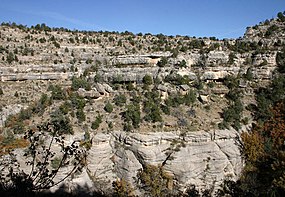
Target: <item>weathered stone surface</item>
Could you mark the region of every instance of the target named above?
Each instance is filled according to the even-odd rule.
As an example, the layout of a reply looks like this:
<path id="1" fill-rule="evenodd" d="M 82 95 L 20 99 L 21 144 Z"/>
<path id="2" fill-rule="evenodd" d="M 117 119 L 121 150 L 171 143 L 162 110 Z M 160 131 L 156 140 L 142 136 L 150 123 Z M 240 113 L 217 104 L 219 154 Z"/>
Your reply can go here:
<path id="1" fill-rule="evenodd" d="M 84 90 L 86 89 L 80 88 L 79 87 L 78 92 L 79 96 L 86 98 L 99 98 L 101 96 L 99 92 L 97 90 L 93 88 L 92 90 L 88 91 Z"/>
<path id="2" fill-rule="evenodd" d="M 102 84 L 104 87 L 105 91 L 109 93 L 113 93 L 114 92 L 112 88 L 112 87 L 105 83 L 106 84 Z"/>
<path id="3" fill-rule="evenodd" d="M 207 55 L 206 60 L 206 64 L 223 64 L 227 63 L 229 58 L 228 57 L 228 53 L 224 51 L 210 51 Z"/>
<path id="4" fill-rule="evenodd" d="M 173 153 L 174 159 L 166 162 L 165 169 L 176 178 L 181 185 L 185 186 L 190 183 L 202 188 L 212 183 L 217 187 L 221 183 L 225 176 L 229 176 L 236 179 L 242 168 L 242 162 L 238 146 L 235 140 L 239 133 L 233 130 L 202 131 L 190 132 L 183 137 L 171 132 L 162 132 L 143 134 L 133 133 L 127 134 L 119 131 L 108 134 L 101 134 L 95 135 L 93 146 L 88 157 L 88 168 L 93 176 L 100 180 L 109 180 L 109 182 L 105 187 L 111 188 L 111 182 L 119 178 L 123 178 L 133 184 L 138 171 L 145 164 L 162 164 L 165 160 L 167 156 L 166 151 L 174 140 L 183 142 L 186 145 L 178 151 Z M 245 130 L 248 128 L 242 128 Z"/>
<path id="5" fill-rule="evenodd" d="M 157 87 L 157 89 L 163 91 L 163 92 L 167 92 L 167 87 L 165 85 L 159 84 Z"/>
<path id="6" fill-rule="evenodd" d="M 188 85 L 184 84 L 185 85 L 180 85 L 180 87 L 183 91 L 187 91 L 191 89 L 190 88 Z"/>
<path id="7" fill-rule="evenodd" d="M 143 78 L 146 74 L 148 74 L 152 76 L 156 76 L 158 74 L 159 68 L 160 67 L 149 67 L 145 68 L 137 67 L 131 68 L 127 67 L 125 68 L 121 68 L 103 69 L 98 71 L 99 74 L 103 77 L 104 81 L 110 81 L 110 82 L 114 81 L 121 82 L 128 81 L 137 82 L 135 81 L 141 82 Z"/>
<path id="8" fill-rule="evenodd" d="M 19 113 L 23 107 L 22 105 L 18 104 L 14 105 L 9 105 L 2 108 L 0 112 L 0 127 L 3 127 L 5 122 L 7 119 L 9 115 L 13 115 Z"/>
<path id="9" fill-rule="evenodd" d="M 241 134 L 233 129 L 229 130 L 217 130 L 189 132 L 185 135 L 180 136 L 179 132 L 175 133 L 171 132 L 160 132 L 144 134 L 136 133 L 127 133 L 119 131 L 115 131 L 111 133 L 100 133 L 93 136 L 93 144 L 86 159 L 87 165 L 81 174 L 69 178 L 63 183 L 68 187 L 70 191 L 79 186 L 85 186 L 91 190 L 105 190 L 107 194 L 112 187 L 112 182 L 119 178 L 123 178 L 135 186 L 137 172 L 146 164 L 158 165 L 165 162 L 165 170 L 175 177 L 182 189 L 190 184 L 196 184 L 198 188 L 211 187 L 213 184 L 216 190 L 226 176 L 236 179 L 241 171 L 243 164 L 236 138 Z M 172 153 L 173 159 L 165 161 L 167 157 L 166 151 L 171 147 L 173 142 L 179 143 L 183 142 L 184 146 Z M 22 156 L 24 151 L 20 150 L 16 150 L 17 157 L 22 168 L 25 172 L 29 172 L 30 167 L 26 165 Z M 73 136 L 66 139 L 67 143 L 83 138 L 84 133 L 77 133 Z M 70 168 L 66 167 L 61 170 L 55 180 L 59 180 L 67 174 Z M 249 127 L 243 127 L 242 130 L 247 131 Z M 55 146 L 52 150 L 60 150 Z M 54 191 L 61 185 L 51 189 Z"/>
<path id="10" fill-rule="evenodd" d="M 0 74 L 0 80 L 3 81 L 14 81 L 31 80 L 55 80 L 68 79 L 72 77 L 73 75 L 70 73 L 55 73 L 57 72 L 50 73 L 44 72 L 46 73 L 14 73 Z"/>
<path id="11" fill-rule="evenodd" d="M 200 101 L 205 104 L 209 102 L 208 95 L 201 95 L 200 93 L 199 97 Z"/>
<path id="12" fill-rule="evenodd" d="M 95 86 L 96 89 L 100 94 L 104 95 L 105 93 L 105 88 L 102 84 L 98 83 L 96 83 Z"/>

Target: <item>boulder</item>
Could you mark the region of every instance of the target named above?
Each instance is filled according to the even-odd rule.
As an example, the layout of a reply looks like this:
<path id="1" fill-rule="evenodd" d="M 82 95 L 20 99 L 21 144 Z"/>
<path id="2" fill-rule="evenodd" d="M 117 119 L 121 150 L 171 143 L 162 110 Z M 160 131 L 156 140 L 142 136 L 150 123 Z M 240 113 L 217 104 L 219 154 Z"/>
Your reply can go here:
<path id="1" fill-rule="evenodd" d="M 105 92 L 105 88 L 104 85 L 100 84 L 101 83 L 96 83 L 95 86 L 96 90 L 101 94 L 103 95 L 107 92 Z"/>

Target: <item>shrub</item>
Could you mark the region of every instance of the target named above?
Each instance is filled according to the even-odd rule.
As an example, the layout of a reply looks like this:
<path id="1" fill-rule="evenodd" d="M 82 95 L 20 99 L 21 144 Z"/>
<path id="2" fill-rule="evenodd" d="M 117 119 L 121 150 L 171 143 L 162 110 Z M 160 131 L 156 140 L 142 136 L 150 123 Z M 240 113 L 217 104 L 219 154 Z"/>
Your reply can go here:
<path id="1" fill-rule="evenodd" d="M 11 52 L 9 52 L 6 58 L 6 60 L 10 65 L 14 60 L 15 62 L 15 55 Z"/>
<path id="2" fill-rule="evenodd" d="M 56 85 L 51 85 L 50 88 L 52 92 L 51 93 L 51 99 L 56 100 L 63 100 L 66 98 L 66 94 L 65 91 L 60 87 L 62 86 Z"/>
<path id="3" fill-rule="evenodd" d="M 108 101 L 104 108 L 105 111 L 109 113 L 111 113 L 113 110 L 113 105 L 109 102 Z"/>
<path id="4" fill-rule="evenodd" d="M 76 113 L 76 116 L 78 120 L 80 123 L 86 120 L 86 117 L 84 111 L 82 109 L 78 109 Z"/>
<path id="5" fill-rule="evenodd" d="M 167 174 L 164 170 L 162 166 L 146 165 L 145 165 L 143 169 L 139 171 L 137 175 L 139 182 L 139 188 L 141 188 L 146 196 L 167 196 L 171 193 L 168 187 L 168 184 L 173 181 L 171 176 Z"/>
<path id="6" fill-rule="evenodd" d="M 54 41 L 53 42 L 53 43 L 56 48 L 60 48 L 60 44 L 58 42 Z"/>
<path id="7" fill-rule="evenodd" d="M 52 101 L 48 96 L 47 94 L 42 94 L 40 99 L 38 99 L 40 100 L 36 102 L 32 108 L 33 113 L 35 113 L 39 115 L 42 115 L 44 112 L 45 108 L 51 104 L 52 102 Z"/>
<path id="8" fill-rule="evenodd" d="M 162 120 L 162 118 L 159 106 L 155 105 L 151 105 L 149 109 L 149 112 L 145 115 L 144 119 L 149 122 L 153 122 L 153 123 L 157 122 L 161 122 Z"/>
<path id="9" fill-rule="evenodd" d="M 71 105 L 76 108 L 79 109 L 83 109 L 85 107 L 86 103 L 86 102 L 83 97 L 79 96 L 79 94 L 77 93 L 72 93 L 69 98 L 71 102 Z"/>
<path id="10" fill-rule="evenodd" d="M 190 90 L 184 97 L 184 101 L 187 106 L 189 106 L 193 104 L 194 102 L 195 104 L 196 98 L 196 93 L 192 90 Z"/>
<path id="11" fill-rule="evenodd" d="M 71 106 L 70 102 L 66 101 L 61 105 L 60 105 L 59 109 L 64 115 L 68 114 L 69 110 L 70 110 Z"/>
<path id="12" fill-rule="evenodd" d="M 129 91 L 133 91 L 135 88 L 132 82 L 128 82 L 126 85 L 126 89 Z"/>
<path id="13" fill-rule="evenodd" d="M 94 77 L 94 82 L 97 83 L 101 83 L 103 81 L 103 77 L 98 73 L 96 73 L 96 75 Z"/>
<path id="14" fill-rule="evenodd" d="M 277 53 L 276 58 L 276 62 L 278 67 L 278 71 L 281 73 L 285 73 L 285 47 L 284 45 L 281 51 Z"/>
<path id="15" fill-rule="evenodd" d="M 162 67 L 166 66 L 168 62 L 168 61 L 167 57 L 162 57 L 160 61 L 158 61 L 157 66 Z"/>
<path id="16" fill-rule="evenodd" d="M 170 114 L 170 110 L 169 106 L 165 105 L 161 105 L 161 107 L 160 107 L 164 114 L 170 115 L 168 114 Z"/>
<path id="17" fill-rule="evenodd" d="M 55 110 L 51 115 L 51 124 L 53 125 L 54 131 L 55 133 L 56 131 L 59 135 L 66 134 L 74 134 L 74 133 L 70 120 L 67 116 L 64 116 L 60 110 Z"/>
<path id="18" fill-rule="evenodd" d="M 277 15 L 278 18 L 281 22 L 285 22 L 285 17 L 283 13 L 281 12 L 280 11 Z"/>
<path id="19" fill-rule="evenodd" d="M 24 124 L 22 121 L 16 121 L 18 122 L 14 122 L 16 123 L 12 125 L 11 129 L 13 130 L 14 134 L 20 134 L 24 133 L 25 129 Z"/>
<path id="20" fill-rule="evenodd" d="M 117 95 L 115 96 L 113 102 L 114 100 L 115 105 L 120 106 L 120 107 L 124 105 L 126 102 L 126 96 L 122 94 Z"/>
<path id="21" fill-rule="evenodd" d="M 229 55 L 228 64 L 233 64 L 234 62 L 235 57 L 236 58 L 235 54 L 231 52 Z"/>
<path id="22" fill-rule="evenodd" d="M 16 91 L 14 95 L 15 97 L 19 97 L 19 93 Z"/>
<path id="23" fill-rule="evenodd" d="M 188 76 L 186 75 L 182 76 L 178 74 L 169 74 L 171 75 L 167 75 L 165 78 L 165 82 L 167 82 L 177 85 L 189 84 L 190 80 Z"/>
<path id="24" fill-rule="evenodd" d="M 131 104 L 126 107 L 127 108 L 125 112 L 123 113 L 123 117 L 125 121 L 125 122 L 130 123 L 128 122 L 132 122 L 133 127 L 135 128 L 139 128 L 139 125 L 141 121 L 140 114 L 140 107 L 139 105 L 135 105 Z"/>
<path id="25" fill-rule="evenodd" d="M 52 161 L 51 159 L 51 166 L 53 169 L 57 169 L 60 165 L 61 159 L 59 157 L 55 157 Z"/>
<path id="26" fill-rule="evenodd" d="M 94 131 L 95 130 L 98 129 L 102 121 L 102 116 L 100 115 L 98 115 L 95 120 L 95 121 L 92 122 L 91 127 Z"/>
<path id="27" fill-rule="evenodd" d="M 21 110 L 18 116 L 19 120 L 21 121 L 30 119 L 32 116 L 32 112 L 31 108 L 26 108 L 28 109 L 21 109 Z"/>
<path id="28" fill-rule="evenodd" d="M 72 90 L 76 91 L 77 90 L 80 88 L 83 88 L 87 90 L 91 90 L 91 86 L 84 77 L 76 78 L 78 77 L 73 77 L 72 80 L 72 84 L 71 86 Z"/>
<path id="29" fill-rule="evenodd" d="M 120 197 L 131 197 L 135 196 L 134 194 L 134 190 L 130 184 L 123 179 L 119 179 L 121 180 L 117 180 L 112 183 L 113 189 L 114 189 L 114 193 L 113 196 Z"/>
<path id="30" fill-rule="evenodd" d="M 265 37 L 267 37 L 271 36 L 274 32 L 278 30 L 280 28 L 278 26 L 274 24 L 275 25 L 270 26 L 265 33 Z"/>
<path id="31" fill-rule="evenodd" d="M 247 71 L 243 76 L 246 80 L 251 81 L 253 78 L 252 68 L 248 68 Z"/>
<path id="32" fill-rule="evenodd" d="M 143 82 L 145 85 L 149 85 L 153 84 L 153 80 L 151 76 L 147 74 L 143 77 Z"/>
<path id="33" fill-rule="evenodd" d="M 182 68 L 186 68 L 187 66 L 187 64 L 185 60 L 184 59 L 179 63 L 179 67 Z"/>

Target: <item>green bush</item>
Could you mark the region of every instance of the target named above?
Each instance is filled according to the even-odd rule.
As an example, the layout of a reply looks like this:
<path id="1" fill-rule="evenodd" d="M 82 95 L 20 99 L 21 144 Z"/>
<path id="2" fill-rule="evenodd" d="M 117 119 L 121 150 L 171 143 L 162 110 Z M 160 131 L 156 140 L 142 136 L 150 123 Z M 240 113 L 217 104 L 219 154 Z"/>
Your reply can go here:
<path id="1" fill-rule="evenodd" d="M 251 81 L 253 80 L 253 77 L 252 68 L 248 68 L 247 71 L 243 76 L 246 80 Z"/>
<path id="2" fill-rule="evenodd" d="M 161 112 L 159 106 L 155 105 L 151 105 L 149 108 L 148 112 L 145 116 L 144 118 L 146 121 L 155 123 L 156 122 L 161 122 L 162 120 Z"/>
<path id="3" fill-rule="evenodd" d="M 66 99 L 66 95 L 65 91 L 60 87 L 62 86 L 56 85 L 52 85 L 48 88 L 52 91 L 51 94 L 51 99 L 56 100 L 62 100 Z"/>
<path id="4" fill-rule="evenodd" d="M 162 57 L 160 61 L 158 61 L 157 66 L 162 67 L 166 66 L 168 62 L 168 61 L 167 57 Z"/>
<path id="5" fill-rule="evenodd" d="M 128 122 L 132 122 L 133 129 L 134 128 L 139 128 L 139 125 L 141 121 L 140 105 L 139 107 L 139 105 L 135 105 L 131 104 L 126 107 L 126 111 L 123 113 L 123 117 L 125 121 L 125 122 L 130 123 Z"/>
<path id="6" fill-rule="evenodd" d="M 100 115 L 98 115 L 95 120 L 95 121 L 92 122 L 91 127 L 94 131 L 95 130 L 98 129 L 102 121 L 102 116 Z"/>
<path id="7" fill-rule="evenodd" d="M 278 18 L 281 22 L 285 22 L 285 17 L 283 13 L 281 12 L 280 11 L 277 15 Z"/>
<path id="8" fill-rule="evenodd" d="M 178 85 L 189 84 L 190 81 L 189 76 L 186 75 L 182 76 L 178 74 L 170 74 L 165 77 L 165 82 L 167 82 L 171 83 L 175 85 Z"/>
<path id="9" fill-rule="evenodd" d="M 71 86 L 72 90 L 76 91 L 77 90 L 80 88 L 84 88 L 86 90 L 91 90 L 91 86 L 84 77 L 76 78 L 78 77 L 73 77 L 72 80 L 72 84 Z"/>
<path id="10" fill-rule="evenodd" d="M 6 60 L 10 65 L 14 60 L 15 62 L 15 55 L 11 52 L 9 52 L 6 58 Z"/>
<path id="11" fill-rule="evenodd" d="M 62 105 L 60 105 L 59 109 L 64 115 L 68 114 L 68 113 L 71 108 L 71 103 L 69 101 L 65 101 Z"/>
<path id="12" fill-rule="evenodd" d="M 153 122 L 161 122 L 162 120 L 160 106 L 161 101 L 160 94 L 154 87 L 151 91 L 147 91 L 145 94 L 145 100 L 143 103 L 143 110 L 146 114 L 144 118 L 146 121 Z"/>
<path id="13" fill-rule="evenodd" d="M 18 116 L 18 119 L 21 121 L 30 119 L 32 116 L 32 112 L 31 108 L 26 108 L 28 109 L 21 109 L 21 110 Z"/>
<path id="14" fill-rule="evenodd" d="M 72 93 L 69 98 L 71 102 L 71 105 L 76 108 L 79 109 L 83 109 L 85 107 L 86 103 L 85 99 L 82 97 L 78 95 L 80 94 L 76 93 Z"/>
<path id="15" fill-rule="evenodd" d="M 165 105 L 161 105 L 160 107 L 164 114 L 170 115 L 170 110 L 169 106 Z"/>
<path id="16" fill-rule="evenodd" d="M 187 66 L 187 64 L 185 60 L 184 59 L 179 63 L 179 67 L 182 68 L 186 68 Z"/>
<path id="17" fill-rule="evenodd" d="M 151 76 L 147 74 L 143 77 L 143 82 L 145 85 L 149 85 L 153 84 L 153 80 Z"/>
<path id="18" fill-rule="evenodd" d="M 270 26 L 265 33 L 265 37 L 270 37 L 273 33 L 279 29 L 279 27 L 278 26 L 274 24 L 275 25 Z"/>
<path id="19" fill-rule="evenodd" d="M 273 104 L 280 100 L 285 98 L 285 79 L 284 75 L 276 75 L 273 79 L 269 87 L 265 88 L 259 88 L 256 93 L 257 108 L 255 112 L 255 119 L 262 121 L 263 121 L 271 117 L 271 112 L 270 108 L 271 108 Z"/>
<path id="20" fill-rule="evenodd" d="M 104 108 L 105 111 L 109 113 L 111 113 L 113 110 L 113 105 L 109 102 L 108 101 Z"/>
<path id="21" fill-rule="evenodd" d="M 162 166 L 146 165 L 145 165 L 143 169 L 138 172 L 137 176 L 139 180 L 138 182 L 140 183 L 139 188 L 140 188 L 144 191 L 144 195 L 147 196 L 153 196 L 157 197 L 164 196 L 171 196 L 170 191 L 168 187 L 168 184 L 173 181 L 171 176 L 166 173 Z"/>
<path id="22" fill-rule="evenodd" d="M 80 123 L 85 121 L 86 119 L 86 117 L 84 111 L 82 109 L 78 109 L 76 113 L 76 116 L 78 120 Z"/>
<path id="23" fill-rule="evenodd" d="M 128 82 L 126 85 L 126 89 L 129 91 L 133 91 L 135 88 L 132 82 Z"/>
<path id="24" fill-rule="evenodd" d="M 53 42 L 53 43 L 56 48 L 60 48 L 60 44 L 58 42 L 54 41 Z"/>
<path id="25" fill-rule="evenodd" d="M 60 110 L 55 110 L 51 115 L 51 123 L 54 127 L 54 131 L 58 133 L 59 135 L 66 134 L 74 134 L 74 132 L 69 118 L 63 114 Z"/>
<path id="26" fill-rule="evenodd" d="M 116 95 L 113 100 L 115 104 L 116 105 L 121 107 L 122 106 L 126 103 L 126 96 L 122 94 L 118 94 L 120 95 Z"/>
<path id="27" fill-rule="evenodd" d="M 184 103 L 188 106 L 190 106 L 195 103 L 196 99 L 196 93 L 192 90 L 190 90 L 184 97 Z"/>
<path id="28" fill-rule="evenodd" d="M 229 55 L 228 65 L 229 63 L 230 65 L 234 63 L 234 59 L 236 59 L 236 56 L 232 51 Z"/>
<path id="29" fill-rule="evenodd" d="M 281 51 L 277 53 L 276 58 L 276 62 L 278 67 L 278 71 L 281 73 L 285 73 L 285 47 L 284 45 Z"/>
<path id="30" fill-rule="evenodd" d="M 96 73 L 95 77 L 94 75 L 94 81 L 95 83 L 99 83 L 103 82 L 103 78 L 99 73 Z"/>
<path id="31" fill-rule="evenodd" d="M 57 157 L 56 157 L 52 160 L 51 161 L 51 167 L 54 169 L 56 169 L 60 166 L 61 158 Z"/>

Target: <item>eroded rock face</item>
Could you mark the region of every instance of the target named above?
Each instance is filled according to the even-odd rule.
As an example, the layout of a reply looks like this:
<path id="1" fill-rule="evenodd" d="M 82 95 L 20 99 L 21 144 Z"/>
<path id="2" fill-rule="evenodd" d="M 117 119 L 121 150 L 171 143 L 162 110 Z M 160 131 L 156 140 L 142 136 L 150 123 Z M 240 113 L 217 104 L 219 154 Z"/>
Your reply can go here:
<path id="1" fill-rule="evenodd" d="M 23 105 L 17 104 L 15 105 L 9 105 L 2 108 L 0 114 L 0 127 L 3 127 L 5 123 L 5 122 L 9 116 L 9 115 L 13 115 L 19 113 L 23 107 Z"/>
<path id="2" fill-rule="evenodd" d="M 177 132 L 158 132 L 145 134 L 133 133 L 128 134 L 120 131 L 116 131 L 109 133 L 99 133 L 93 137 L 93 144 L 87 156 L 87 166 L 82 173 L 68 178 L 63 184 L 71 191 L 76 188 L 84 186 L 89 193 L 96 190 L 104 191 L 108 195 L 112 190 L 112 182 L 122 178 L 131 184 L 136 189 L 137 177 L 137 173 L 145 164 L 158 165 L 163 165 L 165 170 L 175 179 L 174 184 L 181 190 L 185 189 L 188 185 L 193 184 L 202 189 L 212 187 L 216 190 L 226 177 L 236 180 L 241 172 L 243 165 L 238 140 L 240 133 L 232 129 L 230 130 L 202 131 L 190 132 L 185 135 L 181 135 Z M 19 150 L 17 154 L 23 170 L 29 172 L 29 170 L 21 156 L 23 152 Z M 69 172 L 68 167 L 64 167 L 57 178 L 58 181 Z M 83 133 L 76 133 L 74 136 L 66 140 L 71 142 L 76 139 L 82 138 Z M 167 159 L 169 155 L 168 149 L 173 150 L 171 155 L 174 159 Z M 54 191 L 62 186 L 58 185 L 50 190 Z M 242 130 L 246 131 L 251 128 L 243 126 Z M 180 145 L 180 149 L 175 149 Z"/>
<path id="3" fill-rule="evenodd" d="M 232 129 L 231 130 L 203 131 L 187 133 L 183 136 L 170 132 L 162 132 L 143 134 L 133 133 L 127 134 L 124 132 L 115 132 L 107 134 L 99 134 L 93 137 L 93 145 L 89 153 L 88 160 L 88 169 L 97 181 L 103 180 L 105 184 L 105 189 L 112 188 L 112 182 L 118 178 L 123 178 L 135 186 L 135 182 L 138 170 L 142 168 L 143 165 L 147 164 L 160 165 L 165 163 L 164 167 L 166 171 L 173 176 L 181 188 L 185 188 L 188 184 L 196 184 L 200 189 L 214 185 L 215 189 L 220 185 L 225 177 L 230 177 L 235 180 L 240 173 L 243 165 L 239 148 L 236 140 L 240 133 Z M 183 144 L 180 149 L 172 152 L 173 160 L 166 160 L 167 156 L 167 150 L 172 147 L 174 141 L 178 145 L 179 143 Z M 249 128 L 244 127 L 243 130 L 248 130 Z"/>

